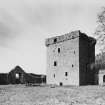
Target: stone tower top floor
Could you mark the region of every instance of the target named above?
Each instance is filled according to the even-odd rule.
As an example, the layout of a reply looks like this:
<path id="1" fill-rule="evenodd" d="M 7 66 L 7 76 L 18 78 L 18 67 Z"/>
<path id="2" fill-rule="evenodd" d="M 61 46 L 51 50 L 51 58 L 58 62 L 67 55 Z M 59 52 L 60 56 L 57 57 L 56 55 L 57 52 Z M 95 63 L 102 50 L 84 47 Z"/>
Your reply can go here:
<path id="1" fill-rule="evenodd" d="M 82 37 L 86 40 L 87 40 L 91 43 L 89 44 L 96 44 L 96 40 L 93 38 L 88 36 L 84 33 L 80 32 L 80 30 L 76 30 L 78 31 L 73 31 L 71 32 L 60 36 L 56 36 L 51 38 L 47 38 L 45 44 L 47 46 L 58 43 L 65 41 L 74 39 L 81 36 Z"/>

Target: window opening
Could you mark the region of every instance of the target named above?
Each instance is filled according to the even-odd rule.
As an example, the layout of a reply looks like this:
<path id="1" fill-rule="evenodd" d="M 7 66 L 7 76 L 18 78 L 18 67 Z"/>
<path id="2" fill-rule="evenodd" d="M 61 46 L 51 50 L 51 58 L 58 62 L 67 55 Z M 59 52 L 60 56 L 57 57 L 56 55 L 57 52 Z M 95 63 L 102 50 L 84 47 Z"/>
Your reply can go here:
<path id="1" fill-rule="evenodd" d="M 55 79 L 55 75 L 54 73 L 54 77 Z"/>
<path id="2" fill-rule="evenodd" d="M 65 72 L 65 76 L 68 76 L 68 72 Z"/>
<path id="3" fill-rule="evenodd" d="M 54 66 L 57 66 L 57 62 L 55 60 L 54 62 Z"/>
<path id="4" fill-rule="evenodd" d="M 103 82 L 105 82 L 105 74 L 103 77 Z"/>
<path id="5" fill-rule="evenodd" d="M 58 84 L 61 86 L 63 86 L 63 83 L 61 82 Z"/>
<path id="6" fill-rule="evenodd" d="M 60 53 L 60 48 L 58 48 L 58 53 Z"/>
<path id="7" fill-rule="evenodd" d="M 54 41 L 55 44 L 57 42 L 57 38 L 55 38 Z"/>
<path id="8" fill-rule="evenodd" d="M 74 67 L 73 63 L 72 66 L 73 67 Z"/>

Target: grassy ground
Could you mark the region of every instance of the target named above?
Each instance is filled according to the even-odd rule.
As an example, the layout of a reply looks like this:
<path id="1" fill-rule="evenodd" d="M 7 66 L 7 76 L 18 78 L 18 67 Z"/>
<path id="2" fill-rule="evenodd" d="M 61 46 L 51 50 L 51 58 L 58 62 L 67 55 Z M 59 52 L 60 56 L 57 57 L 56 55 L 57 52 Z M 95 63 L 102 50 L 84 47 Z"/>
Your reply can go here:
<path id="1" fill-rule="evenodd" d="M 105 105 L 105 87 L 99 86 L 90 86 L 72 87 L 58 87 L 52 88 L 48 86 L 44 87 L 42 87 L 36 86 L 38 87 L 33 86 L 15 85 L 0 85 L 0 105 Z"/>

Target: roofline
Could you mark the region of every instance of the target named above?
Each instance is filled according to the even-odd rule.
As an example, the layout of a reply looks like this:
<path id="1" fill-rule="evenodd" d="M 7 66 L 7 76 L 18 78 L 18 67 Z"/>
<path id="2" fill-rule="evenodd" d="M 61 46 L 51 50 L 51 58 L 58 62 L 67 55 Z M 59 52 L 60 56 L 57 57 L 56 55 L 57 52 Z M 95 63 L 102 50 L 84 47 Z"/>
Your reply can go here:
<path id="1" fill-rule="evenodd" d="M 84 33 L 83 33 L 79 30 L 75 31 L 73 31 L 69 33 L 62 35 L 49 38 L 48 37 L 45 41 L 45 45 L 47 46 L 58 43 L 68 40 L 74 39 L 80 37 L 81 36 L 85 38 L 86 38 L 92 42 L 92 44 L 96 44 L 96 39 L 92 37 L 88 36 Z M 54 42 L 54 39 L 56 39 L 56 42 Z"/>
<path id="2" fill-rule="evenodd" d="M 69 33 L 67 33 L 63 35 L 53 37 L 49 38 L 48 37 L 45 41 L 45 45 L 48 46 L 56 43 L 63 42 L 64 41 L 73 39 L 79 37 L 80 30 L 76 30 L 78 31 L 73 31 Z M 57 42 L 53 42 L 54 39 L 57 39 Z M 74 36 L 75 33 L 77 36 Z M 61 41 L 61 39 L 62 39 L 62 40 Z"/>

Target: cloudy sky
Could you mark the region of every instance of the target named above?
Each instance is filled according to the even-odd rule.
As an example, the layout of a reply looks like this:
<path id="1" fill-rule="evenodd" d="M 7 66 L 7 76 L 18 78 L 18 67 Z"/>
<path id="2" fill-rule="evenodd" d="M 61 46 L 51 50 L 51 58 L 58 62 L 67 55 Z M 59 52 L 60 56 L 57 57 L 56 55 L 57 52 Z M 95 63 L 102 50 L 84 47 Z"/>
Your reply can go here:
<path id="1" fill-rule="evenodd" d="M 102 6 L 105 6 L 105 5 L 102 4 L 105 4 L 104 0 L 0 0 L 0 72 L 8 72 L 17 65 L 19 65 L 27 72 L 31 72 L 41 74 L 46 74 L 46 54 L 45 39 L 53 36 L 60 35 L 76 30 L 80 30 L 91 36 L 93 36 L 93 34 L 97 25 L 96 22 L 97 13 L 100 11 Z M 99 51 L 96 48 L 97 52 Z"/>

